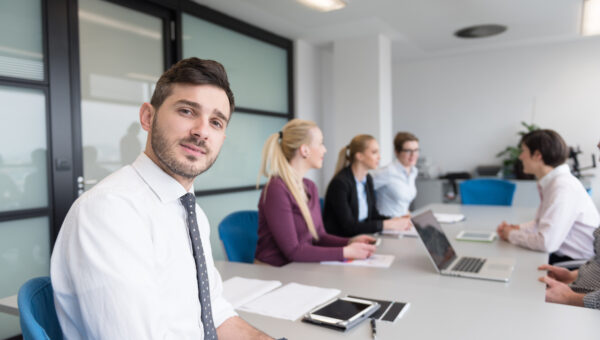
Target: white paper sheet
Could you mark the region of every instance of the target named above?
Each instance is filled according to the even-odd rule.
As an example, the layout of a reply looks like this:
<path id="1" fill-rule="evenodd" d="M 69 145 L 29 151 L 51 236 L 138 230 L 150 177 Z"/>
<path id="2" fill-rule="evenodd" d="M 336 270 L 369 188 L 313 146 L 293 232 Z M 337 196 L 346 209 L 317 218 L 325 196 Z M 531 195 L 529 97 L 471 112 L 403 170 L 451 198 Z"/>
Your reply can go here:
<path id="1" fill-rule="evenodd" d="M 315 307 L 328 301 L 340 294 L 340 290 L 337 289 L 323 288 L 295 283 L 289 283 L 282 287 L 266 294 L 240 307 L 239 310 L 292 321 L 296 320 Z"/>
<path id="2" fill-rule="evenodd" d="M 321 264 L 328 265 L 355 266 L 365 266 L 370 267 L 389 268 L 391 265 L 395 257 L 394 255 L 373 254 L 370 258 L 362 260 L 352 259 L 354 260 L 336 261 L 322 261 Z"/>
<path id="3" fill-rule="evenodd" d="M 456 214 L 438 213 L 434 213 L 435 218 L 437 219 L 439 223 L 456 223 L 465 220 L 465 216 L 462 214 Z"/>
<path id="4" fill-rule="evenodd" d="M 237 277 L 232 277 L 223 283 L 223 295 L 226 300 L 232 304 L 235 309 L 273 290 L 281 285 L 281 281 L 270 281 Z"/>
<path id="5" fill-rule="evenodd" d="M 380 233 L 383 235 L 397 236 L 398 238 L 403 237 L 418 237 L 418 233 L 417 233 L 415 228 L 413 227 L 412 227 L 407 230 L 399 231 L 401 230 L 382 230 Z"/>

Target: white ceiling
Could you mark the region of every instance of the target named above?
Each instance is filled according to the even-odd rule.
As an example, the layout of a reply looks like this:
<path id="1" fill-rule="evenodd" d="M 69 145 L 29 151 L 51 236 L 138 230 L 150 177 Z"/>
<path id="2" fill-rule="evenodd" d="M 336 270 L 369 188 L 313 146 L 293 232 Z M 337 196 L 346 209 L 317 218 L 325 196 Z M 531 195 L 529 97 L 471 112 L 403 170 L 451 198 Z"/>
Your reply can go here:
<path id="1" fill-rule="evenodd" d="M 199 3 L 290 39 L 302 39 L 315 44 L 325 44 L 337 39 L 376 34 L 382 34 L 392 39 L 394 59 L 415 58 L 461 53 L 476 50 L 502 48 L 512 46 L 585 39 L 579 36 L 583 0 L 347 0 L 346 8 L 336 11 L 324 13 L 310 9 L 292 0 L 194 0 Z M 509 30 L 498 36 L 480 39 L 460 39 L 452 36 L 456 30 L 469 26 L 489 23 L 507 25 Z"/>

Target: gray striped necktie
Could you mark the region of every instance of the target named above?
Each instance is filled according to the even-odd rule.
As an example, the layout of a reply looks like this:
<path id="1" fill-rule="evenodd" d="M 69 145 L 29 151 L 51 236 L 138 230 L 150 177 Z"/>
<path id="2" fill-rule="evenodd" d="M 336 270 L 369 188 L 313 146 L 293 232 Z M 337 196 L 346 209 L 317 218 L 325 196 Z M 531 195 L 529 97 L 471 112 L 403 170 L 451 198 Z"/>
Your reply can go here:
<path id="1" fill-rule="evenodd" d="M 204 330 L 204 339 L 217 339 L 216 330 L 214 324 L 211 305 L 209 283 L 205 259 L 195 212 L 195 203 L 196 205 L 195 195 L 190 192 L 179 198 L 186 211 L 188 228 L 193 250 L 193 254 L 197 271 L 197 277 L 200 305 L 201 303 L 201 318 Z"/>

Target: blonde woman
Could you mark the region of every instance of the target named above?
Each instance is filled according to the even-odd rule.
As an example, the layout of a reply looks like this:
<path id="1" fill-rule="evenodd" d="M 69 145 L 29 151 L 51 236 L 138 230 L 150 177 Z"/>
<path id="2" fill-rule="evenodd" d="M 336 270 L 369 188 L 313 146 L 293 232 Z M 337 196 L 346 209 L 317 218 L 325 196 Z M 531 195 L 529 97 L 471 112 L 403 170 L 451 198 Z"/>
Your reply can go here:
<path id="1" fill-rule="evenodd" d="M 346 258 L 365 259 L 375 251 L 374 238 L 364 235 L 353 238 L 347 238 L 330 235 L 326 233 L 323 225 L 317 188 L 313 182 L 304 177 L 308 170 L 321 168 L 326 149 L 323 144 L 323 134 L 314 122 L 296 119 L 287 123 L 280 132 L 272 135 L 268 138 L 263 149 L 260 174 L 267 177 L 268 181 L 260 197 L 258 207 L 259 215 L 258 241 L 255 257 L 258 261 L 276 266 L 281 266 L 291 262 L 317 262 L 327 260 L 342 260 Z"/>
<path id="2" fill-rule="evenodd" d="M 373 233 L 385 230 L 404 230 L 410 228 L 410 221 L 408 217 L 400 217 L 392 218 L 380 214 L 376 207 L 376 201 L 373 181 L 368 171 L 377 168 L 380 158 L 378 141 L 370 135 L 362 134 L 354 137 L 349 144 L 340 150 L 335 175 L 329 184 L 325 198 L 324 215 L 324 224 L 328 233 L 341 236 L 353 236 L 364 233 Z"/>

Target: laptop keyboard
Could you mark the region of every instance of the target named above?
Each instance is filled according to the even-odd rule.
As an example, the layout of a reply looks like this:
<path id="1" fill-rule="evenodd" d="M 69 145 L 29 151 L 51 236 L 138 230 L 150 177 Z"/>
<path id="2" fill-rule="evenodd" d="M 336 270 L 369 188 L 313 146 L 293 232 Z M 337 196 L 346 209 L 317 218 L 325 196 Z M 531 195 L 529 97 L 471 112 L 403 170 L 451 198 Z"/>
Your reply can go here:
<path id="1" fill-rule="evenodd" d="M 462 257 L 453 267 L 451 270 L 454 271 L 469 272 L 474 273 L 478 273 L 487 260 L 483 258 Z"/>

